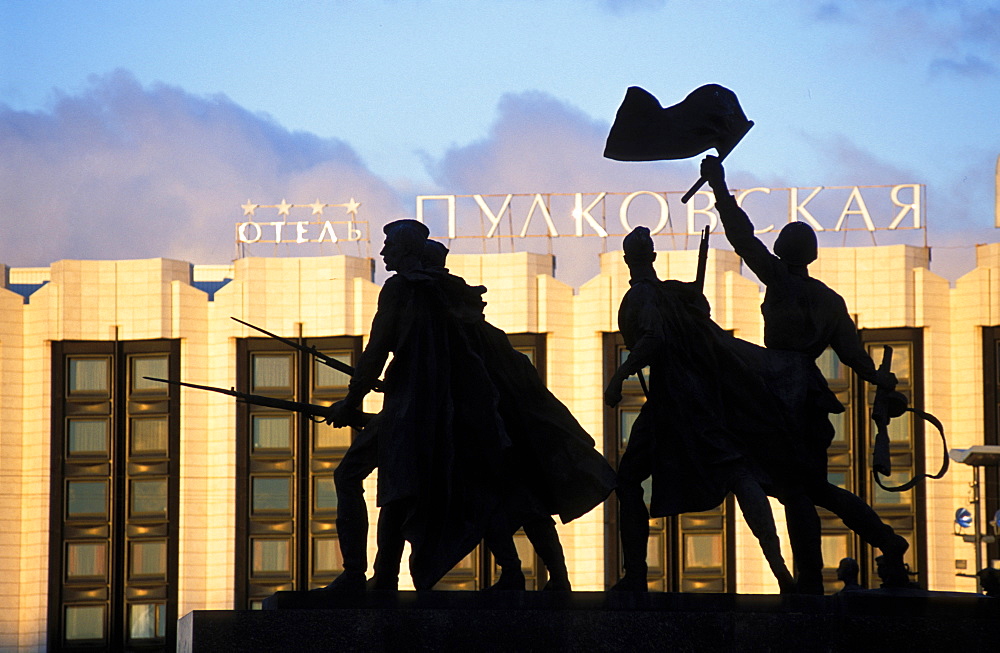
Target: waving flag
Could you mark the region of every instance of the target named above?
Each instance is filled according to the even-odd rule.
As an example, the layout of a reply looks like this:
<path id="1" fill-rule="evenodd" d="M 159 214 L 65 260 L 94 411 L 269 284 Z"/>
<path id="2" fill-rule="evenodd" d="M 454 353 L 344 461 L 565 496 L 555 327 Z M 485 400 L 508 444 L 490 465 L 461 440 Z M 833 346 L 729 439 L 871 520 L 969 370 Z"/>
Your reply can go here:
<path id="1" fill-rule="evenodd" d="M 735 94 L 726 88 L 713 83 L 695 89 L 681 103 L 663 108 L 654 96 L 640 87 L 629 87 L 607 138 L 604 157 L 621 161 L 647 161 L 690 158 L 715 147 L 722 158 L 729 153 L 753 125 L 746 117 Z"/>

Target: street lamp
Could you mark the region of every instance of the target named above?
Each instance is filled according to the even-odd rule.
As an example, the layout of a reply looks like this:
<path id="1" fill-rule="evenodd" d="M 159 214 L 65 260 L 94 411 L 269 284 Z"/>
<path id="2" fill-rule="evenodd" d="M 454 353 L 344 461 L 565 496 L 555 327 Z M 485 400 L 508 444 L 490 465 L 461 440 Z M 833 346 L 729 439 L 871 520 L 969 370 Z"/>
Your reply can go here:
<path id="1" fill-rule="evenodd" d="M 956 462 L 973 466 L 973 495 L 972 502 L 974 509 L 973 524 L 975 532 L 971 535 L 961 535 L 965 541 L 974 543 L 975 549 L 975 568 L 976 572 L 983 568 L 982 543 L 994 543 L 997 538 L 993 535 L 982 535 L 981 520 L 980 468 L 987 466 L 1000 466 L 1000 446 L 992 445 L 976 445 L 966 449 L 953 449 L 949 451 L 950 458 Z M 977 594 L 982 591 L 981 581 L 977 574 Z"/>

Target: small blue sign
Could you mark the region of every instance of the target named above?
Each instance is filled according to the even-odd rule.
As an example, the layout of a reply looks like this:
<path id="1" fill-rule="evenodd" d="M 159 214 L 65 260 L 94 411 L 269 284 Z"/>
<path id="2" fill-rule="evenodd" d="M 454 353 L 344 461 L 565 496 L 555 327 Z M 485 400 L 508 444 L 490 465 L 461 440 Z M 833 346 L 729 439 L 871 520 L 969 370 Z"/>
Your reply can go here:
<path id="1" fill-rule="evenodd" d="M 955 517 L 955 523 L 963 528 L 967 528 L 972 525 L 972 515 L 967 508 L 963 507 L 956 510 Z"/>

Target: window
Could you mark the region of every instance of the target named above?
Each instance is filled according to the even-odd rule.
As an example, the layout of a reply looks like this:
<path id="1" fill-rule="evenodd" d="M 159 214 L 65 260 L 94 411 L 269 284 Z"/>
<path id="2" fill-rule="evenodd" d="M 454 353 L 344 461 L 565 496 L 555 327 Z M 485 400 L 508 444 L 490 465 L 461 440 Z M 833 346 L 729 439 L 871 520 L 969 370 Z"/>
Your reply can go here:
<path id="1" fill-rule="evenodd" d="M 280 590 L 305 590 L 328 585 L 342 570 L 336 530 L 337 504 L 332 474 L 352 440 L 352 428 L 334 428 L 293 412 L 241 403 L 237 409 L 237 482 L 236 607 L 257 608 L 266 597 Z M 293 401 L 329 405 L 346 395 L 349 377 L 272 338 L 251 338 L 237 341 L 237 387 L 241 390 Z M 351 365 L 360 352 L 361 338 L 352 337 L 302 339 L 303 344 L 313 346 L 329 356 Z"/>
<path id="2" fill-rule="evenodd" d="M 983 328 L 983 369 L 984 391 L 984 445 L 1000 445 L 1000 326 Z M 1000 509 L 1000 466 L 985 466 L 980 469 L 980 476 L 983 486 L 980 495 L 984 500 L 983 510 L 989 521 Z M 1000 559 L 1000 541 L 986 544 L 987 560 L 992 561 Z"/>
<path id="3" fill-rule="evenodd" d="M 50 649 L 57 650 L 91 649 L 124 650 L 134 639 L 157 648 L 174 648 L 175 630 L 166 625 L 176 621 L 179 406 L 179 395 L 173 387 L 143 377 L 179 378 L 179 342 L 169 340 L 113 342 L 66 341 L 53 343 L 52 487 L 49 594 Z"/>
<path id="4" fill-rule="evenodd" d="M 709 511 L 666 518 L 651 518 L 647 546 L 648 584 L 650 589 L 657 591 L 720 592 L 735 591 L 734 501 L 730 496 L 721 506 Z M 645 401 L 640 381 L 634 376 L 624 381 L 622 401 L 615 409 L 605 408 L 605 454 L 615 468 L 626 448 L 631 429 Z M 618 531 L 618 503 L 613 493 L 606 504 L 605 549 L 605 579 L 608 587 L 618 581 L 623 574 Z M 606 382 L 629 354 L 620 333 L 610 333 L 605 335 L 604 352 Z M 644 496 L 648 507 L 652 486 L 651 477 L 643 483 Z M 648 367 L 642 372 L 648 380 Z"/>

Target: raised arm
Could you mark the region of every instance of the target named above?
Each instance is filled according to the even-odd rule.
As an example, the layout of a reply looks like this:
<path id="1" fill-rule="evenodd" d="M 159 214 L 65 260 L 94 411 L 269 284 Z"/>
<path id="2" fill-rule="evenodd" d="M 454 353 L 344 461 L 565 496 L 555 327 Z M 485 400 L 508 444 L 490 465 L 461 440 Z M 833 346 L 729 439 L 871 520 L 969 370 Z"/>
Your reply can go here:
<path id="1" fill-rule="evenodd" d="M 737 204 L 735 199 L 730 193 L 726 183 L 724 169 L 717 156 L 707 156 L 701 163 L 701 176 L 707 180 L 715 195 L 717 209 L 727 238 L 738 255 L 742 257 L 749 267 L 765 285 L 777 280 L 786 271 L 786 267 L 754 234 L 754 227 L 748 216 Z"/>

